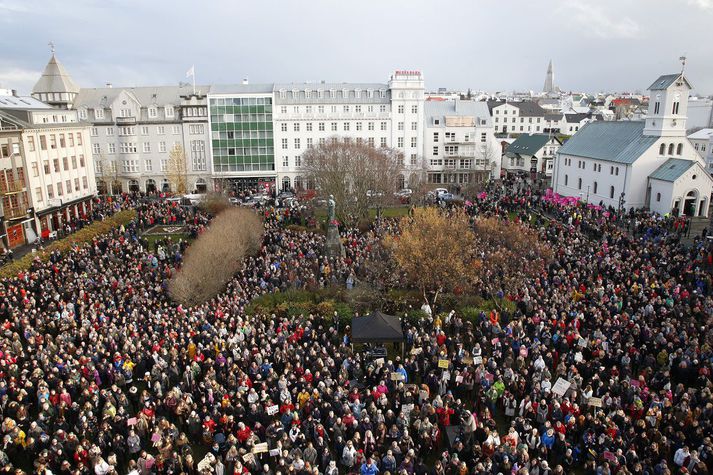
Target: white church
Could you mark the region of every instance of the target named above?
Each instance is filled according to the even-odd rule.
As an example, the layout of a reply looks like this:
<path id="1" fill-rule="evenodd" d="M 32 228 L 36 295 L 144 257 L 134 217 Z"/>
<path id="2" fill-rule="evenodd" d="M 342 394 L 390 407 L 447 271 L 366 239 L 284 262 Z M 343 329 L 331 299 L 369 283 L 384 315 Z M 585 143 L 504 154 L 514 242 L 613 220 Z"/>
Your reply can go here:
<path id="1" fill-rule="evenodd" d="M 553 176 L 553 191 L 561 195 L 579 197 L 593 204 L 601 204 L 619 209 L 645 208 L 663 215 L 669 213 L 691 216 L 707 216 L 713 185 L 713 180 L 705 169 L 705 163 L 686 136 L 686 121 L 690 84 L 683 73 L 661 76 L 649 87 L 650 97 L 648 113 L 645 121 L 628 121 L 616 122 L 598 121 L 587 124 L 559 149 L 555 161 Z"/>

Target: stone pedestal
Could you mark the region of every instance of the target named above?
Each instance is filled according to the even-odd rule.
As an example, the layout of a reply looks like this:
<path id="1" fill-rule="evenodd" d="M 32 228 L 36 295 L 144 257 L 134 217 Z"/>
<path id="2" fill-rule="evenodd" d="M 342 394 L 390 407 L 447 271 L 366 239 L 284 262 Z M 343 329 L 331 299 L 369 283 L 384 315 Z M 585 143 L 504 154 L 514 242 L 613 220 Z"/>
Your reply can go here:
<path id="1" fill-rule="evenodd" d="M 327 230 L 327 234 L 325 248 L 326 255 L 329 257 L 345 257 L 345 252 L 341 242 L 338 227 L 329 223 Z"/>

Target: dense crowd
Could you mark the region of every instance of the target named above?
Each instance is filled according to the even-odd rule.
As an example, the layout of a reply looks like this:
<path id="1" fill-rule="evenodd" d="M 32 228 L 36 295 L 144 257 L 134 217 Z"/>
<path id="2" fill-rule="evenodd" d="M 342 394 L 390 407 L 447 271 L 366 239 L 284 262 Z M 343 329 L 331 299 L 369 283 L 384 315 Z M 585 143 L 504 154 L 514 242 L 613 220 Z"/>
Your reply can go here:
<path id="1" fill-rule="evenodd" d="M 167 294 L 166 283 L 181 262 L 186 243 L 168 241 L 152 247 L 140 233 L 156 224 L 183 224 L 196 236 L 210 223 L 207 214 L 160 200 L 136 201 L 129 197 L 111 206 L 137 208 L 137 221 L 63 255 L 56 254 L 13 279 L 0 281 L 0 405 L 3 441 L 0 462 L 5 473 L 22 470 L 40 473 L 233 474 L 322 473 L 491 474 L 630 473 L 639 474 L 706 473 L 713 464 L 711 373 L 712 358 L 710 250 L 703 240 L 684 248 L 669 218 L 611 213 L 590 207 L 553 205 L 528 188 L 491 185 L 485 195 L 467 204 L 470 213 L 512 217 L 537 228 L 556 250 L 552 265 L 509 298 L 517 304 L 515 311 L 491 311 L 470 322 L 454 312 L 419 322 L 404 318 L 405 350 L 402 356 L 373 360 L 364 352 L 354 352 L 339 320 L 308 315 L 283 318 L 245 314 L 245 305 L 257 295 L 294 288 L 349 287 L 370 276 L 368 267 L 378 248 L 379 234 L 395 224 L 387 222 L 369 232 L 343 229 L 344 257 L 326 258 L 323 234 L 300 231 L 288 225 L 304 221 L 300 209 L 263 209 L 266 233 L 262 249 L 214 300 L 192 309 L 174 305 Z"/>

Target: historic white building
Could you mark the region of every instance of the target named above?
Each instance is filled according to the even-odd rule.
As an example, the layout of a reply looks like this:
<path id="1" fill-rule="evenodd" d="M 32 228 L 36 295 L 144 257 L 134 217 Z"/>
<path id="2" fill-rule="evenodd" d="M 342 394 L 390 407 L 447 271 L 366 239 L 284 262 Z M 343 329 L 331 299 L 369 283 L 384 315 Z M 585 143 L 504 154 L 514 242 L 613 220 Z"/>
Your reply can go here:
<path id="1" fill-rule="evenodd" d="M 78 88 L 53 54 L 43 74 L 33 88 L 33 97 L 47 102 L 55 108 L 76 110 L 80 120 L 91 123 L 91 157 L 94 161 L 100 193 L 118 193 L 130 191 L 171 191 L 172 185 L 168 176 L 169 160 L 172 149 L 179 146 L 185 161 L 181 167 L 173 167 L 186 178 L 187 191 L 207 191 L 211 176 L 207 103 L 208 86 L 105 87 L 101 88 Z"/>
<path id="2" fill-rule="evenodd" d="M 39 236 L 59 230 L 64 224 L 90 212 L 93 198 L 97 192 L 89 138 L 90 132 L 89 124 L 81 121 L 76 110 L 58 110 L 31 97 L 19 97 L 7 91 L 0 91 L 0 195 L 2 199 L 2 234 L 4 247 L 12 247 L 33 241 Z"/>
<path id="3" fill-rule="evenodd" d="M 522 134 L 506 148 L 505 153 L 502 159 L 502 168 L 508 173 L 525 173 L 536 178 L 549 178 L 553 175 L 554 161 L 557 152 L 562 144 L 556 136 L 551 134 Z"/>
<path id="4" fill-rule="evenodd" d="M 488 104 L 492 115 L 495 133 L 540 133 L 545 132 L 545 117 L 546 111 L 534 101 L 508 102 L 497 101 L 489 101 Z"/>
<path id="5" fill-rule="evenodd" d="M 705 163 L 686 135 L 686 117 L 690 85 L 686 77 L 682 73 L 661 76 L 649 88 L 651 96 L 646 121 L 593 122 L 586 125 L 562 146 L 557 155 L 553 179 L 553 190 L 561 195 L 588 197 L 590 202 L 616 208 L 637 208 L 646 207 L 662 214 L 673 212 L 694 216 L 707 216 L 713 184 L 711 177 L 705 170 Z"/>
<path id="6" fill-rule="evenodd" d="M 428 183 L 466 185 L 472 182 L 481 181 L 500 176 L 500 147 L 494 135 L 494 131 L 487 104 L 481 101 L 456 100 L 443 101 L 426 101 L 424 106 L 425 110 L 424 163 Z"/>

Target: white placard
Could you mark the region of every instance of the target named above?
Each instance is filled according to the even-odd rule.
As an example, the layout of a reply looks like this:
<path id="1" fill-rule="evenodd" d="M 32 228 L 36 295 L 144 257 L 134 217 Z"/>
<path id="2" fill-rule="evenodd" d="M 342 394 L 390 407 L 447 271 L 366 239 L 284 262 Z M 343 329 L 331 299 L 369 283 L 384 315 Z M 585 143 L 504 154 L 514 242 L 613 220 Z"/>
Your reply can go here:
<path id="1" fill-rule="evenodd" d="M 556 382 L 554 386 L 552 387 L 551 392 L 560 396 L 564 396 L 571 384 L 570 382 L 560 377 Z"/>

